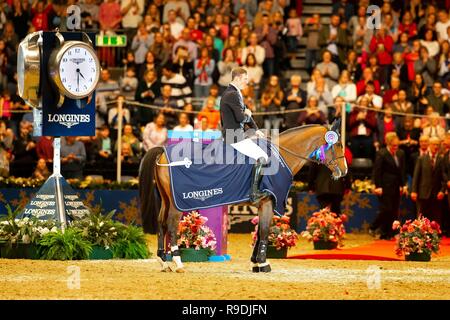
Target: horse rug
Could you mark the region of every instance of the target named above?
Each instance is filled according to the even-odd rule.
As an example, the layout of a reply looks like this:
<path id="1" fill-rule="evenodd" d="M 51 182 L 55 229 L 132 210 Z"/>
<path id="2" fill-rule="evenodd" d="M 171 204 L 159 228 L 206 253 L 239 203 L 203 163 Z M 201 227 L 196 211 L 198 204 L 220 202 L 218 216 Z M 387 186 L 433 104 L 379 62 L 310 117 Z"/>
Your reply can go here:
<path id="1" fill-rule="evenodd" d="M 165 147 L 165 154 L 169 162 L 169 170 L 171 181 L 171 190 L 176 208 L 180 211 L 190 211 L 249 201 L 251 192 L 252 178 L 252 170 L 256 160 L 242 154 L 229 145 L 218 139 L 209 144 L 187 140 Z M 266 152 L 269 157 L 268 163 L 264 168 L 264 175 L 261 180 L 260 189 L 271 193 L 274 199 L 274 211 L 280 215 L 284 215 L 286 202 L 293 178 L 292 173 L 279 152 L 277 147 L 267 140 L 259 139 L 254 141 Z"/>

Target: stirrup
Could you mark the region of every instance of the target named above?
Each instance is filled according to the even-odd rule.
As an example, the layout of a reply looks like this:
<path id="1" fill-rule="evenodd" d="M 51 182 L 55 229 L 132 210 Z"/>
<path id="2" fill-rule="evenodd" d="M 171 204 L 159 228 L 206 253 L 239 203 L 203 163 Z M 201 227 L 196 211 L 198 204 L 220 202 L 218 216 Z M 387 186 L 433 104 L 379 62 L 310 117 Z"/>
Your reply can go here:
<path id="1" fill-rule="evenodd" d="M 255 193 L 252 193 L 250 196 L 250 202 L 258 204 L 263 198 L 268 197 L 271 195 L 269 192 L 265 191 L 259 191 Z"/>

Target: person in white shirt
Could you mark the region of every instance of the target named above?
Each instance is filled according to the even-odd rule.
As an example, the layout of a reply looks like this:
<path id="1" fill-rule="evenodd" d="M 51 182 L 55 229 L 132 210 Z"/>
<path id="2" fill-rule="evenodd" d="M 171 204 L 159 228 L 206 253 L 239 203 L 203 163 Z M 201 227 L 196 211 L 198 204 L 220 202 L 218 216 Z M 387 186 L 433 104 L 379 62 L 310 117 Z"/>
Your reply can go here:
<path id="1" fill-rule="evenodd" d="M 247 55 L 251 53 L 254 54 L 254 55 L 256 59 L 257 65 L 261 66 L 264 62 L 265 56 L 265 50 L 262 46 L 258 45 L 258 38 L 257 34 L 253 32 L 253 33 L 250 34 L 249 40 L 249 44 L 247 47 L 243 48 L 242 52 L 241 61 L 246 61 L 247 57 Z"/>
<path id="2" fill-rule="evenodd" d="M 177 19 L 177 15 L 174 9 L 169 11 L 168 19 L 168 23 L 170 26 L 170 31 L 172 36 L 177 40 L 179 39 L 185 26 L 183 21 L 183 23 L 182 23 L 178 20 Z"/>
<path id="3" fill-rule="evenodd" d="M 179 123 L 178 125 L 174 127 L 173 131 L 188 132 L 192 131 L 194 130 L 193 126 L 189 123 L 189 118 L 187 114 L 183 112 L 179 114 Z"/>
<path id="4" fill-rule="evenodd" d="M 350 74 L 348 70 L 343 70 L 339 78 L 339 80 L 338 84 L 333 87 L 331 92 L 333 99 L 334 99 L 339 96 L 343 98 L 347 103 L 354 103 L 356 100 L 357 96 L 356 85 L 350 81 Z"/>
<path id="5" fill-rule="evenodd" d="M 375 89 L 375 87 L 372 81 L 369 81 L 366 85 L 366 94 L 361 97 L 363 97 L 367 98 L 369 102 L 369 107 L 372 107 L 378 109 L 382 109 L 383 105 L 383 100 L 381 96 L 377 95 L 374 93 Z M 362 100 L 359 96 L 358 101 Z"/>
<path id="6" fill-rule="evenodd" d="M 440 10 L 438 14 L 439 20 L 436 24 L 436 30 L 438 37 L 438 41 L 441 42 L 447 40 L 448 40 L 447 28 L 450 26 L 450 20 L 448 16 L 448 14 L 446 10 Z"/>
<path id="7" fill-rule="evenodd" d="M 420 44 L 428 49 L 429 55 L 432 58 L 439 54 L 440 48 L 439 42 L 436 39 L 435 33 L 432 29 L 428 29 L 425 33 L 424 37 L 425 37 L 424 41 L 423 39 L 420 40 Z"/>
<path id="8" fill-rule="evenodd" d="M 144 0 L 121 0 L 121 6 L 122 20 L 121 20 L 123 28 L 128 29 L 136 29 L 143 18 L 144 6 L 145 5 Z"/>

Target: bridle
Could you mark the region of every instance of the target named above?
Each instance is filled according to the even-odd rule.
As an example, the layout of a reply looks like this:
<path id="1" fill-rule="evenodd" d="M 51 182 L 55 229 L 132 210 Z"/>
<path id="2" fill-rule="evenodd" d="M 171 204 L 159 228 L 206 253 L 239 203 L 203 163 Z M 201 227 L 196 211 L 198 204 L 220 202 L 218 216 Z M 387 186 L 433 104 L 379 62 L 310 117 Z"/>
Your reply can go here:
<path id="1" fill-rule="evenodd" d="M 345 158 L 344 154 L 343 156 L 336 157 L 335 145 L 339 145 L 342 147 L 341 141 L 337 143 L 332 145 L 331 145 L 330 149 L 333 157 L 327 162 L 323 162 L 310 157 L 305 157 L 288 149 L 288 148 L 278 145 L 278 147 L 291 155 L 295 157 L 306 161 L 315 163 L 321 165 L 319 164 L 324 164 L 328 167 L 333 167 L 331 168 L 336 169 L 340 172 L 341 170 L 339 169 L 337 161 L 340 159 Z"/>

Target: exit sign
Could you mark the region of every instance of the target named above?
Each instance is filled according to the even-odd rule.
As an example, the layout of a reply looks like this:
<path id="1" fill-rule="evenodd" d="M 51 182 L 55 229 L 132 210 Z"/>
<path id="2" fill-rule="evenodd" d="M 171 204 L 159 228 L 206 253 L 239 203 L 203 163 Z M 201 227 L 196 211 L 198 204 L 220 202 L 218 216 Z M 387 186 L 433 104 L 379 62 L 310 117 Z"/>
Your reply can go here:
<path id="1" fill-rule="evenodd" d="M 101 47 L 125 47 L 127 43 L 127 37 L 124 35 L 96 35 L 96 46 Z"/>

